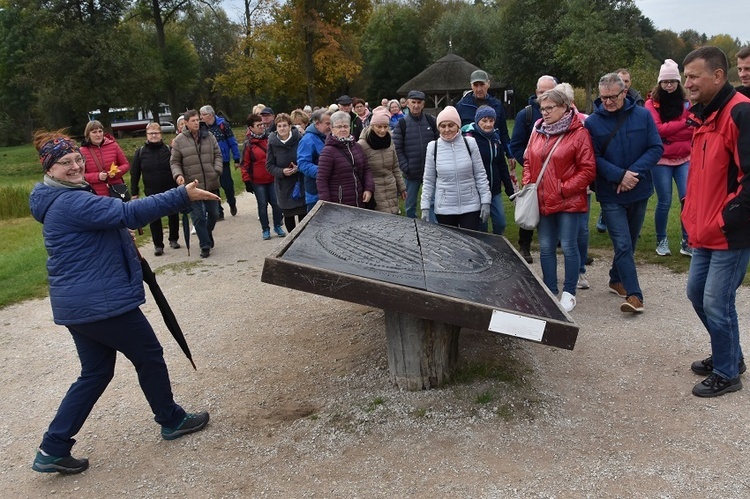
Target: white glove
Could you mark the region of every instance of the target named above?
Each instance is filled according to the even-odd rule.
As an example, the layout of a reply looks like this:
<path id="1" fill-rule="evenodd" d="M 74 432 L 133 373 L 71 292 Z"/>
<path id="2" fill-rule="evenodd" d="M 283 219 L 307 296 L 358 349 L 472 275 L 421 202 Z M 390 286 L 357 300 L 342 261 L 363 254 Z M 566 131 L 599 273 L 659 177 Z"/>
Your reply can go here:
<path id="1" fill-rule="evenodd" d="M 429 222 L 430 216 L 430 210 L 428 209 L 422 209 L 421 212 L 421 219 L 427 222 Z"/>
<path id="2" fill-rule="evenodd" d="M 488 222 L 487 221 L 490 215 L 490 204 L 486 203 L 481 205 L 480 212 L 480 219 L 482 223 Z"/>

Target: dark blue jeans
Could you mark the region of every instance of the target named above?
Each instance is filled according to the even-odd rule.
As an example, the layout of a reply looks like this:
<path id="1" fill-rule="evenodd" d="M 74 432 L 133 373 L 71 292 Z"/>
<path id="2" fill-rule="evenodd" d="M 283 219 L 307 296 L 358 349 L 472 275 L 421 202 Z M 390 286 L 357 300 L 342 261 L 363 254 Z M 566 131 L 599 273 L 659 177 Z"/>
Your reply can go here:
<path id="1" fill-rule="evenodd" d="M 268 214 L 268 206 L 270 203 L 272 210 L 273 227 L 281 226 L 283 217 L 282 211 L 277 202 L 274 183 L 266 184 L 257 184 L 253 183 L 253 188 L 257 203 L 260 222 L 263 230 L 270 230 Z"/>
<path id="2" fill-rule="evenodd" d="M 604 220 L 607 226 L 609 236 L 613 243 L 614 255 L 613 262 L 610 272 L 610 283 L 622 283 L 628 296 L 636 296 L 643 302 L 643 295 L 639 284 L 634 257 L 635 249 L 645 216 L 648 199 L 625 205 L 613 203 L 601 203 L 601 208 Z"/>
<path id="3" fill-rule="evenodd" d="M 689 271 L 687 286 L 687 295 L 700 319 L 710 336 L 714 367 L 714 372 L 730 380 L 739 376 L 738 364 L 743 358 L 740 342 L 738 319 L 735 305 L 737 289 L 743 281 L 750 259 L 750 249 L 730 250 L 711 250 L 700 248 L 694 248 Z"/>
<path id="4" fill-rule="evenodd" d="M 220 176 L 220 186 L 224 191 L 228 205 L 232 207 L 236 205 L 235 187 L 232 175 L 230 162 L 224 162 L 222 172 Z M 223 213 L 223 209 L 220 204 L 220 213 Z"/>
<path id="5" fill-rule="evenodd" d="M 212 233 L 219 215 L 219 201 L 193 201 L 191 204 L 191 211 L 190 215 L 199 240 L 199 245 L 201 249 L 210 249 L 214 247 L 214 241 Z M 218 195 L 220 191 L 216 190 L 213 193 Z"/>
<path id="6" fill-rule="evenodd" d="M 564 278 L 563 291 L 575 296 L 580 264 L 580 255 L 578 243 L 581 224 L 581 220 L 585 218 L 586 213 L 575 213 L 561 212 L 548 215 L 542 215 L 537 229 L 538 233 L 540 252 L 540 260 L 543 276 L 543 281 L 553 295 L 557 295 L 559 291 L 558 286 L 557 263 L 557 244 L 560 242 L 564 258 Z"/>
<path id="7" fill-rule="evenodd" d="M 80 430 L 95 404 L 113 378 L 117 351 L 121 352 L 134 364 L 141 388 L 155 416 L 155 421 L 162 426 L 175 427 L 185 418 L 185 412 L 173 399 L 169 377 L 161 346 L 150 324 L 139 308 L 119 316 L 82 325 L 67 326 L 73 337 L 81 364 L 81 375 L 71 386 L 63 399 L 55 416 L 43 438 L 40 448 L 50 455 L 60 457 L 69 456 L 75 441 L 74 437 Z"/>

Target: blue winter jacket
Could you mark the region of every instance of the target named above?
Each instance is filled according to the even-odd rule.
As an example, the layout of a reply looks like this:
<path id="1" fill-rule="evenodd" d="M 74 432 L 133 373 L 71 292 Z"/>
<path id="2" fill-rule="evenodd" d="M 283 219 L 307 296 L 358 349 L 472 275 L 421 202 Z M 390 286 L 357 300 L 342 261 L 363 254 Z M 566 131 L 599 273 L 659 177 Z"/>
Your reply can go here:
<path id="1" fill-rule="evenodd" d="M 214 135 L 219 145 L 224 163 L 228 163 L 233 157 L 235 164 L 239 165 L 241 158 L 237 141 L 229 124 L 224 118 L 215 115 L 215 120 L 214 124 L 208 127 L 209 131 Z"/>
<path id="2" fill-rule="evenodd" d="M 524 162 L 524 154 L 533 130 L 535 123 L 542 117 L 536 95 L 532 95 L 528 100 L 528 105 L 530 105 L 531 116 L 530 120 L 527 116 L 527 109 L 526 107 L 517 113 L 510 143 L 510 147 L 512 155 L 521 166 Z"/>
<path id="3" fill-rule="evenodd" d="M 427 145 L 432 141 L 437 139 L 439 135 L 435 118 L 423 112 L 417 117 L 411 114 L 405 115 L 395 126 L 392 132 L 392 137 L 400 168 L 405 179 L 413 181 L 422 181 L 424 170 Z"/>
<path id="4" fill-rule="evenodd" d="M 489 183 L 491 193 L 493 197 L 501 193 L 504 185 L 506 194 L 510 197 L 514 192 L 514 187 L 510 177 L 509 169 L 505 159 L 504 152 L 505 149 L 500 139 L 499 133 L 496 129 L 489 136 L 480 130 L 476 123 L 467 126 L 463 134 L 466 136 L 474 137 L 482 157 Z"/>
<path id="5" fill-rule="evenodd" d="M 76 188 L 37 183 L 30 196 L 31 212 L 35 219 L 43 224 L 44 243 L 48 254 L 47 265 L 51 304 L 55 323 L 62 325 L 84 324 L 118 316 L 136 308 L 145 302 L 141 268 L 135 245 L 128 230 L 144 226 L 160 217 L 186 209 L 191 205 L 185 187 L 180 187 L 163 193 L 137 199 L 127 203 L 115 198 L 94 195 L 88 188 Z"/>
<path id="6" fill-rule="evenodd" d="M 507 158 L 512 158 L 510 147 L 510 138 L 507 126 L 506 117 L 503 106 L 500 100 L 488 94 L 486 100 L 479 105 L 475 101 L 473 92 L 469 92 L 461 99 L 456 107 L 460 117 L 462 127 L 475 122 L 475 115 L 477 110 L 480 105 L 489 105 L 496 113 L 495 127 L 498 131 L 503 144 L 506 148 L 504 152 Z"/>
<path id="7" fill-rule="evenodd" d="M 306 204 L 312 204 L 318 202 L 318 191 L 316 182 L 319 156 L 325 144 L 326 134 L 321 133 L 314 124 L 310 124 L 306 129 L 304 134 L 299 143 L 297 150 L 297 160 L 298 170 L 303 173 L 304 177 L 305 198 Z"/>
<path id="8" fill-rule="evenodd" d="M 649 198 L 653 194 L 652 168 L 662 156 L 663 146 L 654 121 L 649 111 L 637 105 L 630 97 L 626 97 L 624 105 L 619 112 L 611 113 L 604 108 L 600 98 L 595 101 L 595 112 L 585 120 L 584 125 L 590 132 L 593 142 L 596 158 L 596 192 L 597 200 L 602 203 L 629 204 Z M 639 181 L 634 189 L 617 194 L 617 188 L 625 174 L 626 169 L 639 174 Z M 621 113 L 626 113 L 622 125 L 610 142 L 602 158 L 601 151 L 608 137 L 617 125 Z"/>

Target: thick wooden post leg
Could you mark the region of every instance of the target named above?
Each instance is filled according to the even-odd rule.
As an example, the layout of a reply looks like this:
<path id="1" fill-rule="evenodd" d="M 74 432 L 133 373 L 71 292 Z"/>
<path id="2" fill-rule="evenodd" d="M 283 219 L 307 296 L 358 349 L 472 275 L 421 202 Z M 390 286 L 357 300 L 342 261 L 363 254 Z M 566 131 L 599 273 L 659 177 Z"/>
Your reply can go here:
<path id="1" fill-rule="evenodd" d="M 393 311 L 385 310 L 385 319 L 388 361 L 391 380 L 400 388 L 412 391 L 439 387 L 448 379 L 458 360 L 458 342 L 460 327 Z"/>

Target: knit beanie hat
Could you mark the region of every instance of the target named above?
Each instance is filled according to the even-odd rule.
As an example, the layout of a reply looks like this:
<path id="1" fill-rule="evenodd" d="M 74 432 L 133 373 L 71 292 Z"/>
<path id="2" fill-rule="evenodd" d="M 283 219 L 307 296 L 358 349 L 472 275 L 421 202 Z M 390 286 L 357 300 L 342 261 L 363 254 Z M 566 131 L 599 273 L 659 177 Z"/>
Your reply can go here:
<path id="1" fill-rule="evenodd" d="M 660 69 L 657 84 L 665 80 L 674 80 L 681 81 L 681 77 L 677 63 L 671 59 L 666 59 Z"/>
<path id="2" fill-rule="evenodd" d="M 377 106 L 372 112 L 372 116 L 370 120 L 370 125 L 388 125 L 390 120 L 390 112 L 386 108 L 382 106 Z"/>
<path id="3" fill-rule="evenodd" d="M 442 122 L 451 122 L 456 124 L 460 129 L 461 125 L 461 120 L 459 115 L 455 107 L 451 106 L 447 106 L 438 114 L 437 119 L 437 124 L 439 127 Z"/>
<path id="4" fill-rule="evenodd" d="M 496 114 L 495 110 L 491 107 L 486 105 L 483 105 L 478 108 L 475 115 L 475 123 L 479 123 L 479 121 L 483 118 L 489 117 L 496 120 Z"/>

